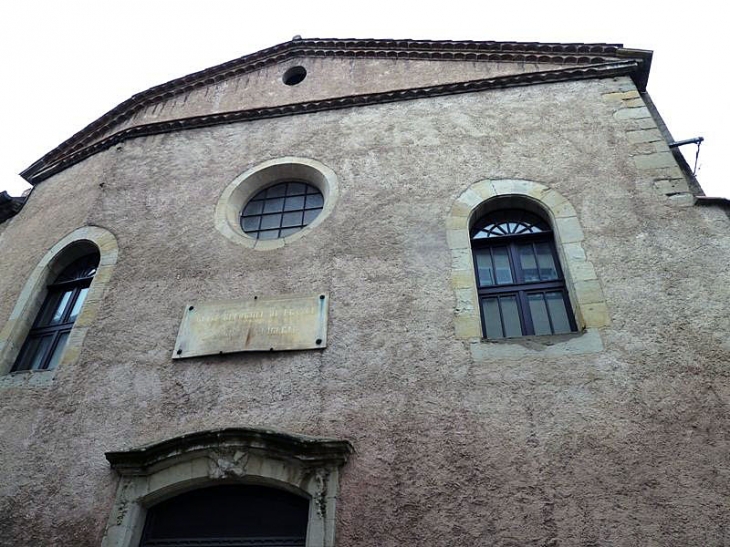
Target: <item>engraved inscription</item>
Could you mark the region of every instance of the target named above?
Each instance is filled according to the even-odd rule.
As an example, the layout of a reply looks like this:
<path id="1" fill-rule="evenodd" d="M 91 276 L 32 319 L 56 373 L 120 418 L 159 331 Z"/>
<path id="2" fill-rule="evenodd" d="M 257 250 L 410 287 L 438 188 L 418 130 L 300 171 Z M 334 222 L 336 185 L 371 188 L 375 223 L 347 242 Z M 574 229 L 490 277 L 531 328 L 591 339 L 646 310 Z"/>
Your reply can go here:
<path id="1" fill-rule="evenodd" d="M 222 301 L 198 303 L 187 306 L 177 339 L 173 358 L 178 359 L 188 357 L 245 351 L 270 351 L 326 348 L 326 337 L 328 298 L 326 292 L 308 296 L 261 298 L 245 301 Z"/>

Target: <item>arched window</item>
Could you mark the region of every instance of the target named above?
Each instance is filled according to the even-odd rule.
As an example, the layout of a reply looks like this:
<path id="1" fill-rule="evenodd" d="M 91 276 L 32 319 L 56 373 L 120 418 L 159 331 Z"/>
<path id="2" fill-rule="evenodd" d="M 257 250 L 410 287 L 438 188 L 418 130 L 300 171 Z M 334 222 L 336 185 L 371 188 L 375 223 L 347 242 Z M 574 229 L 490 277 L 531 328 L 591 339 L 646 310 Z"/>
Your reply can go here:
<path id="1" fill-rule="evenodd" d="M 64 350 L 71 330 L 81 310 L 89 290 L 89 287 L 98 267 L 100 258 L 98 250 L 77 259 L 65 268 L 48 287 L 48 293 L 31 329 L 13 366 L 12 371 L 43 370 L 51 370 L 56 367 Z"/>
<path id="2" fill-rule="evenodd" d="M 500 209 L 487 214 L 474 224 L 470 236 L 477 282 L 484 338 L 497 339 L 530 335 L 558 334 L 577 331 L 550 224 L 536 214 L 522 209 Z"/>
<path id="3" fill-rule="evenodd" d="M 171 547 L 198 545 L 207 547 L 226 546 L 244 546 L 264 545 L 274 547 L 305 547 L 307 524 L 309 516 L 309 499 L 282 490 L 258 485 L 235 485 L 229 484 L 204 488 L 184 493 L 155 505 L 148 510 L 144 531 L 140 547 L 166 546 Z"/>

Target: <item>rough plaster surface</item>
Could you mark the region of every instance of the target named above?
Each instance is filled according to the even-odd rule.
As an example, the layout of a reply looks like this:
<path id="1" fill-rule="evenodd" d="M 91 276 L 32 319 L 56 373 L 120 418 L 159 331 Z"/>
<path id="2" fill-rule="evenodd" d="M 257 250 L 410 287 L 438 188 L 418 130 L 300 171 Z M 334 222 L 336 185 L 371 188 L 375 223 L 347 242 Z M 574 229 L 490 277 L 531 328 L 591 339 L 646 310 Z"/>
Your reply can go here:
<path id="1" fill-rule="evenodd" d="M 626 124 L 601 94 L 625 90 L 626 81 L 611 79 L 516 88 L 258 121 L 137 139 L 96 155 L 39 185 L 24 209 L 0 229 L 0 321 L 6 320 L 26 277 L 49 248 L 67 232 L 90 222 L 114 233 L 121 251 L 106 296 L 76 364 L 58 370 L 52 386 L 3 389 L 0 396 L 0 545 L 99 546 L 119 481 L 102 454 L 205 428 L 260 426 L 296 433 L 350 439 L 357 452 L 342 470 L 337 513 L 337 546 L 490 545 L 660 546 L 721 545 L 730 542 L 728 511 L 729 295 L 730 221 L 719 208 L 676 207 L 635 164 Z M 604 351 L 586 355 L 536 355 L 518 359 L 473 359 L 468 342 L 454 337 L 454 296 L 445 220 L 456 198 L 473 182 L 484 179 L 528 179 L 556 189 L 574 205 L 586 236 L 582 246 L 595 267 L 612 318 L 601 332 Z M 341 195 L 331 215 L 314 231 L 286 248 L 263 253 L 234 244 L 214 229 L 214 211 L 219 196 L 235 177 L 261 161 L 284 156 L 314 158 L 337 172 Z M 173 362 L 170 357 L 186 301 L 300 293 L 315 290 L 330 291 L 329 347 L 323 351 L 228 355 Z"/>

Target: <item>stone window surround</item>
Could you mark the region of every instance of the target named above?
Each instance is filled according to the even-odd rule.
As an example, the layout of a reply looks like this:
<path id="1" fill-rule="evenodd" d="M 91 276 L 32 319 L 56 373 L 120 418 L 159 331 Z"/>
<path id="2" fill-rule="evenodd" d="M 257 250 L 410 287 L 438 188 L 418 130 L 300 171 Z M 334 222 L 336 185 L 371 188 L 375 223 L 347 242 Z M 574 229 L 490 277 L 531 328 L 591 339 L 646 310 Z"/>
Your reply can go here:
<path id="1" fill-rule="evenodd" d="M 354 451 L 349 441 L 301 436 L 254 428 L 229 428 L 193 433 L 130 450 L 106 453 L 107 460 L 121 476 L 114 504 L 102 542 L 102 547 L 137 547 L 144 529 L 147 507 L 196 488 L 221 484 L 256 484 L 280 488 L 307 498 L 311 500 L 307 530 L 306 547 L 335 547 L 335 505 L 339 487 L 339 470 Z"/>
<path id="2" fill-rule="evenodd" d="M 98 315 L 106 287 L 118 258 L 119 251 L 116 239 L 112 233 L 98 226 L 86 226 L 75 230 L 56 243 L 44 256 L 28 278 L 8 319 L 0 333 L 0 387 L 27 385 L 49 385 L 55 376 L 56 372 L 77 361 L 88 329 Z M 91 246 L 97 247 L 100 255 L 100 262 L 81 311 L 75 322 L 58 366 L 54 370 L 20 371 L 9 373 L 47 295 L 47 286 L 69 264 L 87 252 Z"/>
<path id="3" fill-rule="evenodd" d="M 313 159 L 297 157 L 281 157 L 258 164 L 235 178 L 225 189 L 218 201 L 215 212 L 215 228 L 228 239 L 243 246 L 257 250 L 270 250 L 284 247 L 307 235 L 327 218 L 334 208 L 339 194 L 338 178 L 332 169 Z M 240 224 L 240 214 L 244 207 L 255 194 L 268 187 L 287 180 L 301 180 L 318 188 L 324 197 L 324 207 L 315 220 L 300 231 L 283 238 L 268 240 L 260 240 L 252 238 L 243 231 Z"/>
<path id="4" fill-rule="evenodd" d="M 554 189 L 542 184 L 525 180 L 501 179 L 497 180 L 485 179 L 472 184 L 456 199 L 446 220 L 447 240 L 452 256 L 452 286 L 456 296 L 455 320 L 456 337 L 470 343 L 473 358 L 480 360 L 495 358 L 520 358 L 534 354 L 549 355 L 581 354 L 603 351 L 603 346 L 598 330 L 611 324 L 602 288 L 592 264 L 588 259 L 582 245 L 585 238 L 576 211 L 567 199 Z M 547 217 L 552 227 L 557 248 L 579 333 L 562 335 L 532 336 L 495 341 L 482 339 L 482 328 L 470 239 L 470 228 L 484 214 L 503 207 L 527 209 Z"/>

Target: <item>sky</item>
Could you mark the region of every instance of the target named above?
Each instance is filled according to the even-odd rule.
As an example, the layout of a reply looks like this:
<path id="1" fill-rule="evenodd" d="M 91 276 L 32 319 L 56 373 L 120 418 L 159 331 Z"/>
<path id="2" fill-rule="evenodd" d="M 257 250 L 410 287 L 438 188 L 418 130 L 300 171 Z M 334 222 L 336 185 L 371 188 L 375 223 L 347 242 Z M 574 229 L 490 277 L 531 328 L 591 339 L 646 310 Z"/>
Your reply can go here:
<path id="1" fill-rule="evenodd" d="M 17 174 L 72 135 L 132 95 L 153 86 L 291 39 L 295 34 L 307 38 L 398 38 L 553 42 L 605 42 L 654 51 L 648 90 L 676 140 L 704 136 L 699 159 L 698 179 L 707 195 L 730 197 L 730 182 L 725 172 L 730 160 L 723 150 L 730 150 L 730 110 L 724 102 L 726 92 L 717 75 L 724 68 L 720 38 L 724 35 L 727 19 L 720 2 L 635 0 L 630 2 L 561 1 L 472 1 L 420 2 L 370 0 L 366 2 L 327 1 L 278 1 L 184 0 L 66 1 L 6 0 L 0 9 L 0 65 L 3 77 L 0 91 L 0 189 L 17 195 L 27 187 Z M 681 148 L 693 167 L 696 147 L 691 145 Z"/>

